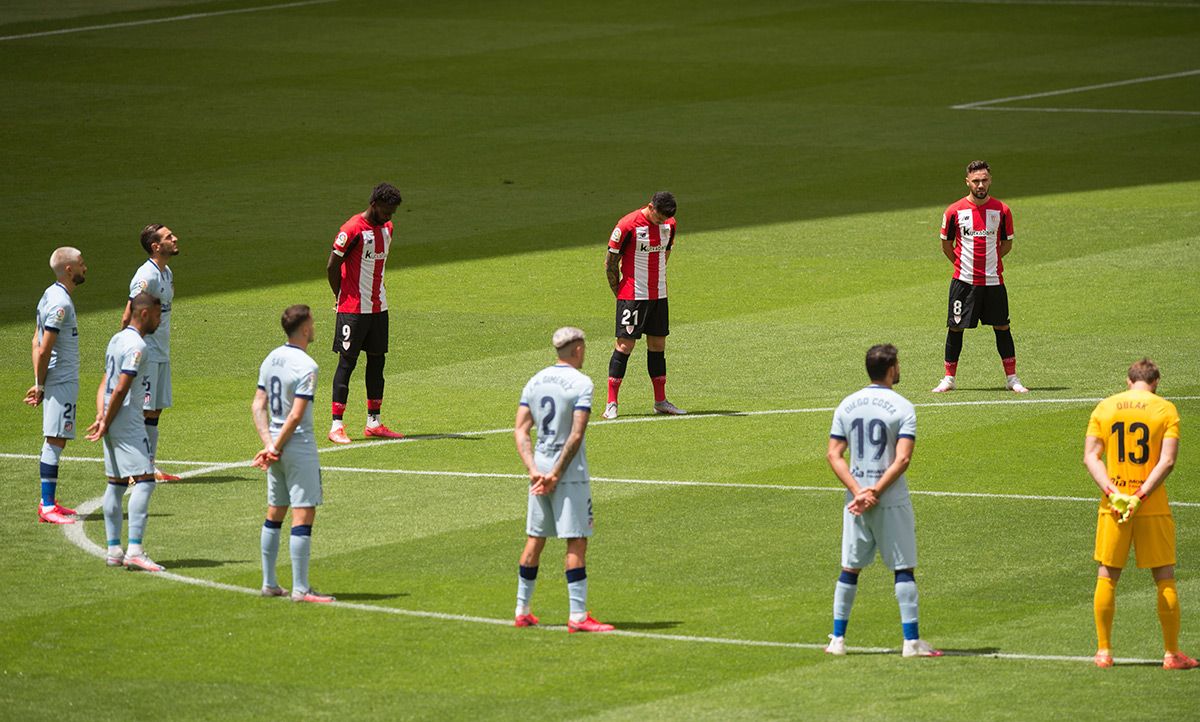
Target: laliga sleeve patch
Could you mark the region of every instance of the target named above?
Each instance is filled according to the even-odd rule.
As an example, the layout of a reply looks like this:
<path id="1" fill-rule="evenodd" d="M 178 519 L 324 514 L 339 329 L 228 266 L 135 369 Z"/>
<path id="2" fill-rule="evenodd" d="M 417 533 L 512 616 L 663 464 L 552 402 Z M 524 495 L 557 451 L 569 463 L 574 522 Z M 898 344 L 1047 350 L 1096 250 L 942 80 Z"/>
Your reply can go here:
<path id="1" fill-rule="evenodd" d="M 338 233 L 334 243 L 335 247 L 340 249 L 344 249 L 348 241 L 348 236 L 346 232 L 343 231 Z"/>
<path id="2" fill-rule="evenodd" d="M 135 287 L 138 293 L 142 292 L 146 292 L 148 288 L 148 282 L 144 279 L 136 282 Z"/>
<path id="3" fill-rule="evenodd" d="M 619 241 L 621 237 L 621 230 L 619 226 L 614 228 L 610 236 L 610 241 L 615 242 Z"/>
<path id="4" fill-rule="evenodd" d="M 54 316 L 59 322 L 65 319 L 66 309 L 62 307 L 56 309 Z"/>

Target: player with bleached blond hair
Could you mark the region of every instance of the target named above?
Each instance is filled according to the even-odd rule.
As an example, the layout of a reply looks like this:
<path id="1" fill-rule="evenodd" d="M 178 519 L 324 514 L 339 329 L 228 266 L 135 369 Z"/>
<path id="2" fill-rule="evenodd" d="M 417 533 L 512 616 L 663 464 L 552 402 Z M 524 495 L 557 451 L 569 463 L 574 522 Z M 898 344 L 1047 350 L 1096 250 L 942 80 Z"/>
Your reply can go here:
<path id="1" fill-rule="evenodd" d="M 1101 401 L 1091 415 L 1086 432 L 1084 462 L 1092 478 L 1103 494 L 1098 513 L 1094 558 L 1100 564 L 1093 601 L 1098 643 L 1095 665 L 1102 668 L 1113 667 L 1112 628 L 1115 611 L 1115 588 L 1133 545 L 1137 567 L 1150 569 L 1157 589 L 1157 608 L 1164 644 L 1164 669 L 1193 669 L 1200 663 L 1181 652 L 1178 644 L 1181 616 L 1174 573 L 1176 558 L 1175 528 L 1164 483 L 1175 466 L 1179 444 L 1180 417 L 1174 404 L 1156 394 L 1161 372 L 1153 361 L 1145 357 L 1131 365 L 1127 373 L 1127 390 Z"/>

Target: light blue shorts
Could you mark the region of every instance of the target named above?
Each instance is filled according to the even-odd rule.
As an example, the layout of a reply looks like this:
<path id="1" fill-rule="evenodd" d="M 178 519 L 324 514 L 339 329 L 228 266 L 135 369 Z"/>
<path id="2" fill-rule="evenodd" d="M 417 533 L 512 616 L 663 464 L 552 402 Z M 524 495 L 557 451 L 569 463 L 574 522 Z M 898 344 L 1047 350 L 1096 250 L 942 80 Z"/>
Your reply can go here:
<path id="1" fill-rule="evenodd" d="M 915 520 L 911 503 L 885 507 L 875 506 L 857 517 L 843 508 L 842 567 L 861 569 L 872 564 L 877 549 L 885 565 L 892 570 L 915 568 L 917 564 Z"/>
<path id="2" fill-rule="evenodd" d="M 586 481 L 560 481 L 551 494 L 538 496 L 528 493 L 527 528 L 527 535 L 534 537 L 581 538 L 593 536 L 593 520 L 590 483 Z"/>
<path id="3" fill-rule="evenodd" d="M 74 439 L 79 384 L 77 380 L 45 386 L 42 404 L 43 414 L 43 437 Z"/>
<path id="4" fill-rule="evenodd" d="M 281 451 L 280 459 L 267 469 L 267 502 L 269 506 L 283 507 L 287 506 L 304 508 L 322 505 L 322 489 L 320 465 L 315 442 L 305 442 L 292 437 Z"/>
<path id="5" fill-rule="evenodd" d="M 171 372 L 170 360 L 162 362 L 144 361 L 138 375 L 143 397 L 142 409 L 147 410 L 158 410 L 172 407 Z"/>
<path id="6" fill-rule="evenodd" d="M 150 460 L 148 439 L 144 432 L 139 438 L 129 437 L 115 437 L 108 433 L 103 439 L 104 462 L 106 477 L 118 479 L 125 479 L 153 474 L 153 465 Z"/>

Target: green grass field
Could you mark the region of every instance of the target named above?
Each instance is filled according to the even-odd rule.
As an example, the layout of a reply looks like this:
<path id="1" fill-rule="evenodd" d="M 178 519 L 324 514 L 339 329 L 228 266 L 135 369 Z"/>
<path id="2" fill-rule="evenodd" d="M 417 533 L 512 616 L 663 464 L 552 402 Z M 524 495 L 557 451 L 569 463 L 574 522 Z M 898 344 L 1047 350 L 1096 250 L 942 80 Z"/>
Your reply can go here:
<path id="1" fill-rule="evenodd" d="M 256 3 L 111 0 L 54 4 L 13 0 L 0 9 L 0 233 L 11 249 L 0 293 L 0 391 L 8 406 L 0 421 L 0 530 L 0 719 L 483 718 L 709 719 L 758 718 L 1010 719 L 1195 716 L 1196 678 L 1135 662 L 1104 671 L 1093 668 L 1094 488 L 1080 463 L 1083 431 L 1094 400 L 1119 390 L 1127 364 L 1146 353 L 1158 361 L 1184 420 L 1184 452 L 1168 487 L 1176 503 L 1184 651 L 1200 654 L 1200 480 L 1190 442 L 1200 410 L 1200 165 L 1200 3 L 1074 2 L 384 3 L 342 0 L 244 12 Z M 85 411 L 141 252 L 136 234 L 147 221 L 167 222 L 180 236 L 173 328 L 174 407 L 163 415 L 159 458 L 189 478 L 155 492 L 146 546 L 176 577 L 111 571 L 82 547 L 104 541 L 99 514 L 88 516 L 77 539 L 35 521 L 40 414 L 24 406 L 33 306 L 52 278 L 45 259 L 60 244 L 84 250 L 89 280 L 78 290 Z M 404 191 L 388 278 L 392 330 L 384 420 L 413 437 L 400 444 L 322 445 L 326 499 L 314 531 L 313 583 L 346 604 L 316 609 L 237 592 L 257 589 L 264 478 L 245 464 L 258 447 L 249 412 L 259 362 L 279 342 L 278 312 L 299 301 L 318 310 L 318 432 L 328 424 L 333 312 L 323 267 L 334 232 L 382 179 Z M 587 439 L 598 528 L 589 552 L 590 608 L 625 634 L 568 636 L 560 541 L 548 544 L 533 608 L 548 628 L 516 630 L 510 624 L 526 500 L 509 428 L 522 384 L 549 361 L 553 328 L 579 324 L 591 338 L 585 370 L 603 388 L 613 321 L 602 247 L 615 221 L 663 187 L 679 197 L 679 243 L 671 261 L 670 397 L 694 417 L 652 418 L 642 345 L 631 360 L 618 423 L 592 423 Z M 865 347 L 888 340 L 901 348 L 904 394 L 918 406 L 920 435 L 908 482 L 917 495 L 922 635 L 951 654 L 938 660 L 903 660 L 895 653 L 823 654 L 839 560 L 841 494 L 824 458 L 831 406 L 862 384 Z M 1018 240 L 1006 268 L 1021 377 L 1033 393 L 1019 400 L 1007 391 L 989 331 L 967 334 L 956 393 L 938 397 L 948 268 L 936 239 L 941 209 L 963 194 L 962 167 L 977 156 L 992 162 L 995 195 L 1014 207 Z M 1154 661 L 1162 654 L 1150 576 L 1131 570 L 1118 587 L 1117 657 Z M 890 575 L 877 565 L 864 572 L 848 638 L 853 647 L 896 650 L 901 639 Z M 58 495 L 69 506 L 97 499 L 104 489 L 98 446 L 79 439 L 68 446 Z M 347 420 L 356 432 L 365 416 L 361 366 L 355 374 Z"/>

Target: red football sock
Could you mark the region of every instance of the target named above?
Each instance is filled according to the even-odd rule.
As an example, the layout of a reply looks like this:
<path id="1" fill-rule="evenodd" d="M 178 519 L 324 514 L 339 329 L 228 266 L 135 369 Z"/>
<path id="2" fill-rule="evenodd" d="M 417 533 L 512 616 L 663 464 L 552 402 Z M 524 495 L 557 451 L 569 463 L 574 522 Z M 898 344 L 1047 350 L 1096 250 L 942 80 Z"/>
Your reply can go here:
<path id="1" fill-rule="evenodd" d="M 369 399 L 367 402 L 368 413 L 372 415 L 378 415 L 380 412 L 382 403 L 382 399 Z"/>
<path id="2" fill-rule="evenodd" d="M 958 362 L 944 361 L 945 372 L 947 376 L 956 376 Z"/>
<path id="3" fill-rule="evenodd" d="M 1002 358 L 1005 375 L 1015 375 L 1016 361 L 1015 357 Z"/>
<path id="4" fill-rule="evenodd" d="M 339 420 L 343 417 L 346 406 L 344 403 L 333 402 L 331 406 L 332 410 L 332 416 L 335 420 Z"/>
<path id="5" fill-rule="evenodd" d="M 623 380 L 622 378 L 608 377 L 608 403 L 617 403 L 618 397 L 619 389 Z"/>
<path id="6" fill-rule="evenodd" d="M 665 388 L 666 380 L 666 376 L 651 377 L 654 393 L 655 404 L 666 400 Z"/>

